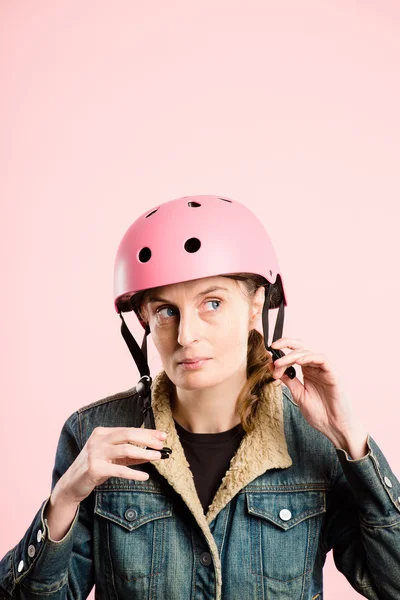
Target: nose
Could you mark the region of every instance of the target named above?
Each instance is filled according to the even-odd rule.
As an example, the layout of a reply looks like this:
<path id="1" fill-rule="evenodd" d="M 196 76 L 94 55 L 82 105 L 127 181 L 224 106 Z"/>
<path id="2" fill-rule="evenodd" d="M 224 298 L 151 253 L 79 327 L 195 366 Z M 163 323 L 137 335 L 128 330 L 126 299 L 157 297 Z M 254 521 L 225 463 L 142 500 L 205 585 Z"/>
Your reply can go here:
<path id="1" fill-rule="evenodd" d="M 177 342 L 182 346 L 188 346 L 200 338 L 200 319 L 197 314 L 196 310 L 188 310 L 184 311 L 181 311 L 180 316 L 178 330 L 178 335 Z"/>

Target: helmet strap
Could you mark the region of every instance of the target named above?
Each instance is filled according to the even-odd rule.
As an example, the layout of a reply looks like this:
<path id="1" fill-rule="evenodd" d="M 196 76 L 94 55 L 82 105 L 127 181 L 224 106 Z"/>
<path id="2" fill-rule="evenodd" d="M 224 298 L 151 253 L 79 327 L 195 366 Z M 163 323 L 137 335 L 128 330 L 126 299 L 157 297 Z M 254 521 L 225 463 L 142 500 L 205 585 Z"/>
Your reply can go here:
<path id="1" fill-rule="evenodd" d="M 145 332 L 141 347 L 138 344 L 127 327 L 121 312 L 118 312 L 122 321 L 121 328 L 121 333 L 136 364 L 141 376 L 140 380 L 136 386 L 136 390 L 142 403 L 141 413 L 143 417 L 144 428 L 156 429 L 153 411 L 151 404 L 151 387 L 152 379 L 150 375 L 150 371 L 147 359 L 147 337 L 150 332 L 149 324 L 146 324 Z"/>
<path id="2" fill-rule="evenodd" d="M 281 350 L 275 349 L 268 345 L 269 325 L 269 314 L 268 316 L 270 300 L 272 290 L 272 286 L 270 283 L 264 302 L 262 314 L 262 320 L 264 336 L 264 343 L 266 348 L 272 355 L 273 362 L 285 355 Z M 279 308 L 274 330 L 272 343 L 282 337 L 284 318 L 284 301 L 282 298 Z M 296 377 L 296 371 L 292 365 L 285 370 L 285 374 L 292 379 Z"/>

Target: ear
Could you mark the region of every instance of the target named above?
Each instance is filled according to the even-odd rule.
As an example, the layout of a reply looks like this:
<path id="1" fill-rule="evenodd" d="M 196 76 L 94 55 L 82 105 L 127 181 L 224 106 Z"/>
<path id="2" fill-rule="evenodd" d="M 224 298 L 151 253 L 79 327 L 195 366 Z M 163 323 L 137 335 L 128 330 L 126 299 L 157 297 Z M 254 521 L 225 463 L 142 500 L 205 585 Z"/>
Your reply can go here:
<path id="1" fill-rule="evenodd" d="M 251 309 L 250 326 L 254 326 L 255 323 L 258 319 L 262 312 L 265 299 L 265 288 L 261 285 L 257 290 L 253 297 L 253 301 Z"/>

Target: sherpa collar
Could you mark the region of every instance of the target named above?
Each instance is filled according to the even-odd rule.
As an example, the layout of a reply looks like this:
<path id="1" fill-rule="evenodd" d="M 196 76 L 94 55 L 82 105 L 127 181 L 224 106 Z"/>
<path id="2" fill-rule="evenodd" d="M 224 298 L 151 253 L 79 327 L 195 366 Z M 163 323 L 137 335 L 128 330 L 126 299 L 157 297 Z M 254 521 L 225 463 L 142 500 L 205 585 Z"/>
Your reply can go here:
<path id="1" fill-rule="evenodd" d="M 156 428 L 167 433 L 167 444 L 173 451 L 168 459 L 152 462 L 158 471 L 182 498 L 192 513 L 203 532 L 209 544 L 216 572 L 217 590 L 217 599 L 221 596 L 221 566 L 217 548 L 209 526 L 212 521 L 237 493 L 253 480 L 269 469 L 291 467 L 292 460 L 288 452 L 284 431 L 282 396 L 282 386 L 266 385 L 263 390 L 262 397 L 258 407 L 255 428 L 244 436 L 216 493 L 206 515 L 205 516 L 196 490 L 192 473 L 176 430 L 170 406 L 172 384 L 165 371 L 161 371 L 155 377 L 152 384 L 152 404 L 155 420 Z"/>
<path id="2" fill-rule="evenodd" d="M 288 452 L 284 431 L 282 399 L 282 386 L 266 385 L 263 390 L 262 399 L 258 406 L 255 427 L 253 431 L 244 436 L 219 487 L 206 515 L 207 522 L 210 523 L 238 492 L 257 477 L 272 468 L 285 468 L 292 465 L 292 460 Z M 156 428 L 167 433 L 167 445 L 173 450 L 168 460 L 153 462 L 159 472 L 182 497 L 194 514 L 199 510 L 204 515 L 194 484 L 193 476 L 186 458 L 176 430 L 170 405 L 172 384 L 165 371 L 161 371 L 155 377 L 152 384 L 152 405 L 155 418 Z"/>

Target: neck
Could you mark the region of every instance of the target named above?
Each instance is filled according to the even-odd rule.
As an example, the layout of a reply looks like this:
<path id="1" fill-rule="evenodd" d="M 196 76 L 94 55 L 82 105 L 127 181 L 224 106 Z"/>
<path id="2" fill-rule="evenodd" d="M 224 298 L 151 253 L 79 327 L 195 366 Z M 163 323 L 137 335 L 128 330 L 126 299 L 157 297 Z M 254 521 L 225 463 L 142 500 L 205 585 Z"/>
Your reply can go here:
<path id="1" fill-rule="evenodd" d="M 245 365 L 244 370 L 239 370 L 232 376 L 214 386 L 195 390 L 187 390 L 173 386 L 173 392 L 171 400 L 171 411 L 174 418 L 181 426 L 193 433 L 217 433 L 228 430 L 240 423 L 240 418 L 236 412 L 236 405 L 238 396 L 247 378 Z"/>

